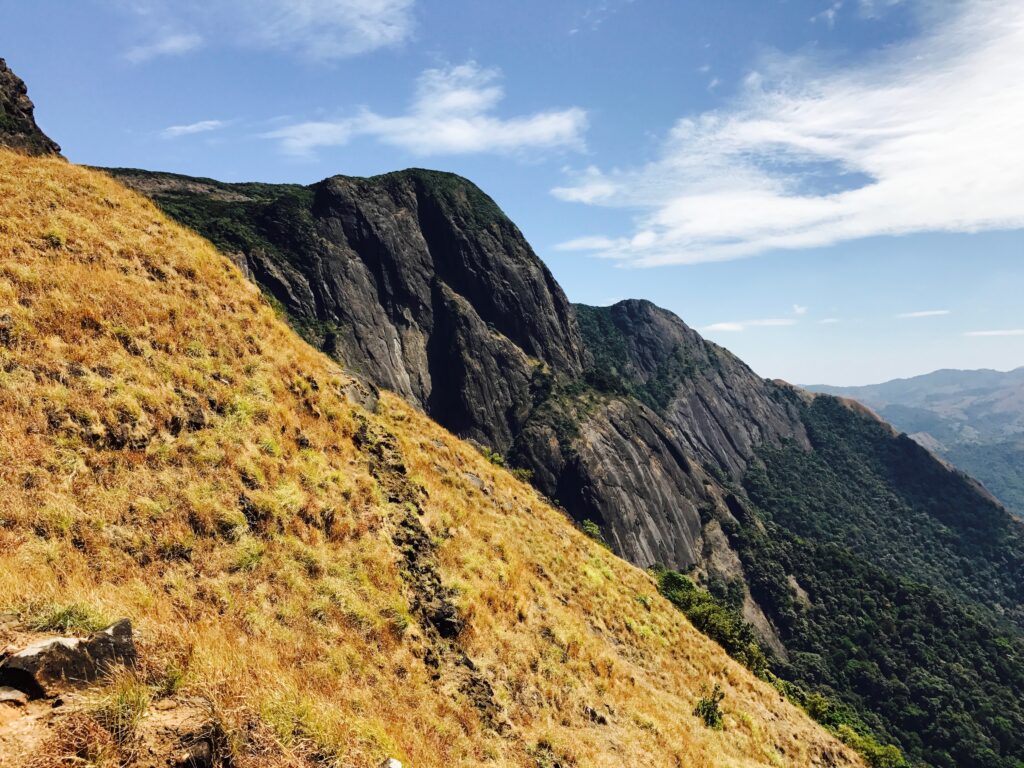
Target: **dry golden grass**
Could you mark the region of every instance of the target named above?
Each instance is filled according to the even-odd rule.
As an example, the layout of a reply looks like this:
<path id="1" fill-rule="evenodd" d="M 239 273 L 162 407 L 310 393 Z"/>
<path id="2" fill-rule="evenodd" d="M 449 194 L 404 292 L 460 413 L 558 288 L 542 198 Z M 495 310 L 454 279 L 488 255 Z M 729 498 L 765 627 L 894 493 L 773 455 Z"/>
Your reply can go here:
<path id="1" fill-rule="evenodd" d="M 106 176 L 56 160 L 29 159 L 0 149 L 0 607 L 31 620 L 73 625 L 130 616 L 139 632 L 145 681 L 155 698 L 173 690 L 209 698 L 225 722 L 240 766 L 317 765 L 374 766 L 391 754 L 413 768 L 460 766 L 747 766 L 860 765 L 858 759 L 696 631 L 658 595 L 651 579 L 582 535 L 538 495 L 395 397 L 384 395 L 376 415 L 344 398 L 345 372 L 300 341 L 223 256 Z M 436 570 L 454 595 L 467 626 L 451 647 L 464 651 L 493 692 L 490 707 L 506 725 L 499 734 L 459 681 L 469 674 L 442 658 L 436 670 L 425 662 L 438 638 L 417 619 L 403 560 L 391 538 L 400 520 L 414 513 L 436 542 Z M 353 437 L 364 418 L 375 431 L 394 435 L 421 508 L 390 502 Z M 702 688 L 716 682 L 724 688 L 725 729 L 709 730 L 692 713 Z"/>

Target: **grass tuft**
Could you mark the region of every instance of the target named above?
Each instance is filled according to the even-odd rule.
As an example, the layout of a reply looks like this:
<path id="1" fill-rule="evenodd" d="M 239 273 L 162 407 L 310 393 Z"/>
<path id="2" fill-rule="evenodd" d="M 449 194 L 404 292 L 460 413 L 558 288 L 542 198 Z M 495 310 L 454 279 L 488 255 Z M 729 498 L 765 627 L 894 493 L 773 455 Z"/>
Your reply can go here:
<path id="1" fill-rule="evenodd" d="M 110 619 L 91 607 L 77 603 L 62 605 L 54 605 L 44 608 L 26 621 L 28 627 L 33 631 L 40 632 L 54 632 L 63 634 L 84 633 L 96 632 L 106 628 L 112 623 Z"/>

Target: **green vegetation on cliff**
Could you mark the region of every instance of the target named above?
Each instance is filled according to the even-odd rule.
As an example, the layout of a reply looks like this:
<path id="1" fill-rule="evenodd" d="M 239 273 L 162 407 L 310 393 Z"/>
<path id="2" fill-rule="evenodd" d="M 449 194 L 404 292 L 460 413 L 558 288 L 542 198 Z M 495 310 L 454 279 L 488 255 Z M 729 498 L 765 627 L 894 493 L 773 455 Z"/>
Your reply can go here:
<path id="1" fill-rule="evenodd" d="M 675 395 L 681 382 L 695 373 L 696 365 L 681 348 L 659 360 L 652 376 L 642 377 L 632 364 L 630 354 L 630 338 L 627 332 L 615 322 L 612 308 L 575 304 L 575 309 L 581 335 L 592 358 L 585 372 L 586 382 L 599 391 L 611 394 L 632 396 L 658 412 L 663 410 Z"/>
<path id="2" fill-rule="evenodd" d="M 773 666 L 780 676 L 850 707 L 882 737 L 895 739 L 911 759 L 936 768 L 1019 768 L 1024 760 L 1024 641 L 1020 629 L 1020 562 L 1007 555 L 1021 550 L 1006 543 L 1020 536 L 1019 527 L 997 508 L 979 506 L 977 495 L 969 495 L 970 482 L 926 459 L 926 452 L 906 437 L 894 438 L 884 425 L 871 421 L 832 398 L 821 397 L 804 410 L 813 452 L 791 446 L 760 452 L 764 465 L 750 472 L 744 483 L 755 510 L 737 501 L 731 507 L 736 519 L 721 522 L 742 560 L 752 594 L 772 618 L 790 655 L 788 661 Z M 981 595 L 992 595 L 988 608 Z"/>

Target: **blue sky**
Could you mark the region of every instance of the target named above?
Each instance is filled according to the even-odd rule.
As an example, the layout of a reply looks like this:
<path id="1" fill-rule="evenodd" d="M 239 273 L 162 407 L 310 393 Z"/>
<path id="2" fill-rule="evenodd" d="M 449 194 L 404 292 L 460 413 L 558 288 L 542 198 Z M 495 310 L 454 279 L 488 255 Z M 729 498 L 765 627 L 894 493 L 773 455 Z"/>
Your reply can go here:
<path id="1" fill-rule="evenodd" d="M 311 182 L 333 174 L 367 175 L 416 165 L 454 171 L 477 181 L 516 221 L 573 300 L 602 305 L 627 297 L 650 298 L 739 355 L 763 375 L 803 383 L 859 384 L 946 367 L 1009 369 L 1024 364 L 1024 8 L 1018 0 L 521 0 L 510 3 L 466 0 L 1 0 L 0 54 L 29 84 L 41 125 L 76 163 L 168 170 L 223 179 Z"/>

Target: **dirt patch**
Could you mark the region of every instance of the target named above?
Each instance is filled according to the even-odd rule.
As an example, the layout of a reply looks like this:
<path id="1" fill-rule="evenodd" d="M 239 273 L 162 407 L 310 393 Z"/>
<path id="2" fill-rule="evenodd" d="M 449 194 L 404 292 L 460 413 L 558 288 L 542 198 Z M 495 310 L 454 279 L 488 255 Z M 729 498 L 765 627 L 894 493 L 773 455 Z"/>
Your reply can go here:
<path id="1" fill-rule="evenodd" d="M 420 518 L 425 491 L 410 479 L 395 436 L 379 426 L 373 426 L 361 415 L 355 414 L 360 425 L 353 438 L 356 446 L 368 456 L 371 473 L 398 515 L 391 537 L 403 560 L 402 573 L 407 585 L 410 609 L 424 630 L 427 647 L 423 659 L 435 680 L 452 683 L 472 702 L 485 726 L 502 735 L 509 735 L 511 727 L 495 698 L 493 688 L 482 672 L 459 645 L 458 639 L 465 626 L 465 621 L 454 602 L 455 592 L 442 583 L 436 553 L 436 547 Z"/>

